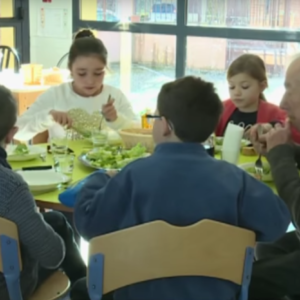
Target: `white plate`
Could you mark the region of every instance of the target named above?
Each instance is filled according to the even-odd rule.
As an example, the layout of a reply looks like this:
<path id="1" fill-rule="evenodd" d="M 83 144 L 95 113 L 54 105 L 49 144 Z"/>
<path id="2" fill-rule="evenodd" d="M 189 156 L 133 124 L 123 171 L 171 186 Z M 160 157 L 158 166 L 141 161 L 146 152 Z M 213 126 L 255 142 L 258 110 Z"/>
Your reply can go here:
<path id="1" fill-rule="evenodd" d="M 19 171 L 17 172 L 24 180 L 28 185 L 29 187 L 32 192 L 46 192 L 54 190 L 61 184 L 69 181 L 71 179 L 70 178 L 60 173 L 58 173 L 52 170 L 40 170 L 36 171 Z"/>
<path id="2" fill-rule="evenodd" d="M 14 151 L 17 146 L 18 145 L 8 145 L 7 149 L 6 147 L 8 161 L 14 162 L 21 161 L 28 161 L 33 160 L 39 158 L 42 154 L 46 153 L 46 149 L 47 148 L 36 145 L 29 145 L 28 147 L 29 153 L 20 155 L 21 154 L 15 154 Z"/>
<path id="3" fill-rule="evenodd" d="M 255 173 L 253 173 L 247 172 L 247 169 L 251 168 L 255 168 L 255 163 L 253 162 L 249 163 L 240 164 L 239 167 L 244 170 L 249 174 L 255 177 Z M 269 174 L 263 174 L 262 179 L 262 181 L 267 182 L 273 182 L 273 180 L 271 172 L 267 173 Z M 269 168 L 270 168 L 269 164 L 267 162 L 263 162 L 263 166 L 264 165 Z"/>

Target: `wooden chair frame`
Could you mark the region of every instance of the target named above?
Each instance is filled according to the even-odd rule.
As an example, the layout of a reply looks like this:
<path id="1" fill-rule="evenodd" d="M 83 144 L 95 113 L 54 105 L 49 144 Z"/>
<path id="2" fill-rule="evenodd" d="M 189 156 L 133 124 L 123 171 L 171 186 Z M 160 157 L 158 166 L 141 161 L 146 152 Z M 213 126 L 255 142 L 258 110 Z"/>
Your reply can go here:
<path id="1" fill-rule="evenodd" d="M 248 230 L 210 220 L 203 220 L 193 225 L 185 227 L 174 226 L 162 221 L 156 221 L 116 232 L 92 239 L 90 245 L 88 275 L 88 289 L 91 300 L 100 300 L 102 295 L 120 288 L 140 282 L 161 278 L 183 276 L 204 276 L 227 280 L 237 284 L 241 286 L 239 300 L 247 300 L 249 286 L 252 269 L 255 240 L 255 233 Z"/>

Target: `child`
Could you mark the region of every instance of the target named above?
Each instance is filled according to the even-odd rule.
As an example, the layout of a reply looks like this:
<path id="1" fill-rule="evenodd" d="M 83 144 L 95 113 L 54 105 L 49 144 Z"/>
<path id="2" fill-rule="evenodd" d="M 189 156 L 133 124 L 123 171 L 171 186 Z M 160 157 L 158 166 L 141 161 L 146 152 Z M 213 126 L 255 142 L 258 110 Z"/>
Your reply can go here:
<path id="1" fill-rule="evenodd" d="M 285 112 L 275 105 L 267 102 L 264 96 L 263 92 L 268 85 L 265 65 L 263 61 L 259 56 L 251 54 L 244 54 L 233 61 L 228 70 L 227 75 L 229 86 L 230 99 L 224 102 L 224 110 L 220 121 L 215 132 L 217 136 L 223 136 L 229 122 L 244 127 L 245 132 L 253 125 L 257 123 L 282 122 L 286 117 Z"/>
<path id="2" fill-rule="evenodd" d="M 86 267 L 81 257 L 78 247 L 74 240 L 74 234 L 70 226 L 66 221 L 63 215 L 57 212 L 48 212 L 41 215 L 38 211 L 33 197 L 29 190 L 28 186 L 24 181 L 16 172 L 12 170 L 7 160 L 6 145 L 12 141 L 13 137 L 17 130 L 15 124 L 17 117 L 17 104 L 10 91 L 4 87 L 0 85 L 0 190 L 0 217 L 14 222 L 17 226 L 21 249 L 22 262 L 23 268 L 20 275 L 19 282 L 23 299 L 29 299 L 31 295 L 41 283 L 54 272 L 59 269 L 63 269 L 73 283 L 86 275 Z M 0 295 L 1 300 L 10 300 L 8 293 L 4 276 L 0 273 Z"/>
<path id="3" fill-rule="evenodd" d="M 153 131 L 153 136 L 156 146 L 154 153 L 149 157 L 138 160 L 128 165 L 119 173 L 112 177 L 99 172 L 94 173 L 77 194 L 74 216 L 77 229 L 87 241 L 94 237 L 156 220 L 163 220 L 176 226 L 187 226 L 204 219 L 211 219 L 255 231 L 258 241 L 274 240 L 284 234 L 290 221 L 289 211 L 281 199 L 274 194 L 270 188 L 255 179 L 239 168 L 226 162 L 212 158 L 205 150 L 202 144 L 213 133 L 222 112 L 222 104 L 212 84 L 195 77 L 185 77 L 164 85 L 159 93 Z M 115 292 L 115 300 L 131 299 L 136 300 L 170 299 L 175 300 L 186 300 L 203 299 L 207 300 L 226 299 L 235 299 L 240 287 L 232 283 L 213 278 L 199 277 L 179 277 L 154 280 L 123 288 Z"/>
<path id="4" fill-rule="evenodd" d="M 102 117 L 99 112 L 101 111 L 104 118 L 103 126 L 106 126 L 114 130 L 118 130 L 130 124 L 135 118 L 131 105 L 122 92 L 118 88 L 103 84 L 108 56 L 107 50 L 102 41 L 94 37 L 93 33 L 88 30 L 83 30 L 77 34 L 69 52 L 68 64 L 73 80 L 72 82 L 67 82 L 51 88 L 41 95 L 18 120 L 17 126 L 19 130 L 15 137 L 16 140 L 26 141 L 31 139 L 39 133 L 49 130 L 49 138 L 66 136 L 65 127 L 72 127 L 74 119 L 74 115 L 80 117 L 83 125 L 98 127 Z M 93 114 L 97 113 L 98 118 Z M 89 117 L 92 113 L 94 117 Z"/>

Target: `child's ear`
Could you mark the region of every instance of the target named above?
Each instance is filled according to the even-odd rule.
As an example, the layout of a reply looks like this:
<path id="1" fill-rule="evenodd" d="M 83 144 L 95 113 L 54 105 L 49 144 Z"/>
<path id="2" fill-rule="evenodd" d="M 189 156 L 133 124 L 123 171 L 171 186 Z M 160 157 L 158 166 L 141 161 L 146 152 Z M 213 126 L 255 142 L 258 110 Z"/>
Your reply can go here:
<path id="1" fill-rule="evenodd" d="M 165 117 L 162 117 L 162 121 L 161 119 L 162 124 L 162 128 L 163 136 L 169 136 L 171 133 L 171 129 L 169 123 Z"/>
<path id="2" fill-rule="evenodd" d="M 5 144 L 10 144 L 13 139 L 15 134 L 17 133 L 18 129 L 18 127 L 13 127 L 10 131 L 6 137 L 5 142 Z"/>
<path id="3" fill-rule="evenodd" d="M 261 82 L 261 92 L 262 92 L 268 87 L 268 83 L 267 80 L 265 80 Z"/>

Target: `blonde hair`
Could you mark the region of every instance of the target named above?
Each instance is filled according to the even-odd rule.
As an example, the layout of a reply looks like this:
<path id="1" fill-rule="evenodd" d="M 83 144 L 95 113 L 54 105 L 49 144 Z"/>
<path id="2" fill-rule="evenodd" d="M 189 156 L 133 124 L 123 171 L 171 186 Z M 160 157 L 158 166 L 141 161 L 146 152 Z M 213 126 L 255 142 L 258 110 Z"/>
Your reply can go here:
<path id="1" fill-rule="evenodd" d="M 241 73 L 245 73 L 246 74 L 260 82 L 266 81 L 268 83 L 266 71 L 266 68 L 264 62 L 259 56 L 252 54 L 243 54 L 233 61 L 229 67 L 227 73 L 227 78 L 228 80 L 232 77 L 236 75 Z M 261 92 L 260 97 L 262 100 L 266 101 L 266 99 L 263 93 L 262 94 Z"/>

